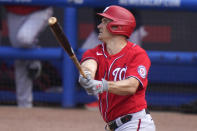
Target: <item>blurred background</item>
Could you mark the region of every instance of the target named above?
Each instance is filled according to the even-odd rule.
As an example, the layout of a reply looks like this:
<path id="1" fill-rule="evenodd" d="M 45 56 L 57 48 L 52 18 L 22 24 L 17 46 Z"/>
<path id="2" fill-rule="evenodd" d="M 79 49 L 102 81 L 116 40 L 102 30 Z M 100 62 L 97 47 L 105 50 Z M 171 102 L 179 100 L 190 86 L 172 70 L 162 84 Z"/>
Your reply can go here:
<path id="1" fill-rule="evenodd" d="M 1 31 L 0 40 L 0 103 L 3 105 L 16 105 L 16 92 L 13 61 L 16 59 L 36 59 L 41 60 L 42 66 L 42 71 L 40 76 L 33 81 L 33 102 L 35 106 L 45 106 L 76 107 L 96 100 L 96 98 L 87 95 L 83 89 L 79 85 L 77 81 L 78 77 L 78 72 L 68 56 L 59 45 L 48 27 L 43 31 L 39 37 L 40 49 L 31 49 L 27 51 L 19 50 L 11 47 L 10 41 L 8 37 L 8 29 L 6 16 L 6 12 L 4 5 L 20 4 L 31 5 L 48 5 L 53 7 L 54 11 L 53 16 L 57 17 L 58 20 L 69 40 L 79 60 L 80 60 L 82 54 L 87 48 L 87 43 L 93 32 L 96 32 L 96 26 L 98 22 L 96 17 L 96 12 L 100 12 L 107 6 L 113 4 L 124 6 L 133 12 L 136 17 L 137 23 L 137 27 L 133 37 L 134 37 L 138 40 L 134 41 L 147 51 L 152 63 L 149 74 L 149 84 L 147 90 L 147 100 L 149 108 L 153 110 L 171 110 L 176 111 L 197 113 L 197 47 L 196 43 L 197 25 L 197 1 L 187 0 L 177 0 L 173 1 L 159 0 L 155 0 L 151 1 L 147 0 L 142 1 L 122 0 L 107 1 L 101 0 L 94 0 L 93 2 L 90 0 L 59 0 L 55 1 L 51 0 L 22 0 L 20 1 L 0 0 L 1 8 L 0 12 L 1 22 L 0 33 Z"/>

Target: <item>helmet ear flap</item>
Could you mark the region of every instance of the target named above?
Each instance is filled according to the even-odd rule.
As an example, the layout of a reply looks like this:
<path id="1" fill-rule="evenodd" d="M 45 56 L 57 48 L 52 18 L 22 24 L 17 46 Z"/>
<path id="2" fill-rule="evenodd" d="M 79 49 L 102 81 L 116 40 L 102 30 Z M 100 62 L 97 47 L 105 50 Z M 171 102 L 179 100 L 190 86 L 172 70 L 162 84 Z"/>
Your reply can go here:
<path id="1" fill-rule="evenodd" d="M 132 23 L 127 21 L 113 21 L 109 23 L 108 23 L 107 27 L 108 31 L 112 33 L 112 34 L 116 34 L 119 35 L 117 34 L 127 36 L 127 38 L 129 38 L 131 34 L 134 30 L 135 26 L 136 25 Z M 132 25 L 134 26 L 131 26 Z"/>

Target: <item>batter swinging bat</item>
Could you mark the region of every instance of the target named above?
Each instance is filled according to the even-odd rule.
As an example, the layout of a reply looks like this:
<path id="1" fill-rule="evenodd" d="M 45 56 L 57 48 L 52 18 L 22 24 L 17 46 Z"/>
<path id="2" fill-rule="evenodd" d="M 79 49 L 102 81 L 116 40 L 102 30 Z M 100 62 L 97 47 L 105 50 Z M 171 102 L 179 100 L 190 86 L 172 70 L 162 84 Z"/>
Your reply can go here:
<path id="1" fill-rule="evenodd" d="M 83 75 L 84 78 L 86 78 L 86 77 L 77 58 L 71 46 L 70 45 L 68 40 L 62 29 L 57 20 L 55 17 L 50 17 L 48 20 L 48 22 L 52 31 L 56 38 L 59 42 L 59 43 L 68 54 L 73 61 L 79 71 L 81 75 Z"/>

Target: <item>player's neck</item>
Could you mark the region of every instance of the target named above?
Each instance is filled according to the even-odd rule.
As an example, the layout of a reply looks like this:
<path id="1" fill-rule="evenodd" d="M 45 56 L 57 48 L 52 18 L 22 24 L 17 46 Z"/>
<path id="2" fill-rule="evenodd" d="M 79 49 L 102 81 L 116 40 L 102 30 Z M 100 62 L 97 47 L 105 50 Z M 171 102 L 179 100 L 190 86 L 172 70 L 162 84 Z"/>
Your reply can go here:
<path id="1" fill-rule="evenodd" d="M 118 38 L 119 39 L 113 38 L 115 39 L 111 39 L 111 40 L 106 42 L 106 44 L 107 52 L 111 55 L 113 55 L 119 53 L 127 44 L 127 40 L 126 39 L 122 39 Z"/>

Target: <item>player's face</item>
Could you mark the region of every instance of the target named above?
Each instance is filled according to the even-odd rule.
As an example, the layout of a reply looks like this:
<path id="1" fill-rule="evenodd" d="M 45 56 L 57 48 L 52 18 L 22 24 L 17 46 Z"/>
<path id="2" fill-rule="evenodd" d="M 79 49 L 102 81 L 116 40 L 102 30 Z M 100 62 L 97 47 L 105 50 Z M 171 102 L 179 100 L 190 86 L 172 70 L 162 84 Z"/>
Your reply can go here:
<path id="1" fill-rule="evenodd" d="M 100 40 L 104 42 L 108 39 L 110 39 L 112 36 L 112 34 L 108 31 L 107 26 L 108 23 L 112 21 L 112 20 L 106 18 L 102 18 L 101 22 L 97 27 L 99 31 L 98 38 Z"/>

